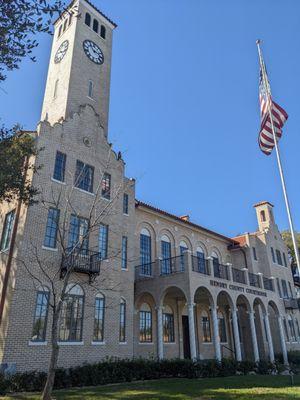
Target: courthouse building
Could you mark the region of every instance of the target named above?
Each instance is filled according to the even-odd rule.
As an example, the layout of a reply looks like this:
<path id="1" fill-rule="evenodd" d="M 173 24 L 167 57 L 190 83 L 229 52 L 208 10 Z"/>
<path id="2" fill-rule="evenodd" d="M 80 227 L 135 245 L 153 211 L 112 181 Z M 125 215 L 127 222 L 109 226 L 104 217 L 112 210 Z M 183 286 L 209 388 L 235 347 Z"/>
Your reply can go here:
<path id="1" fill-rule="evenodd" d="M 20 371 L 47 368 L 51 347 L 52 307 L 68 269 L 72 269 L 59 321 L 59 366 L 65 367 L 98 361 L 107 356 L 209 359 L 234 358 L 238 360 L 272 360 L 281 352 L 287 363 L 287 351 L 300 349 L 299 311 L 286 247 L 274 220 L 273 205 L 266 201 L 254 205 L 258 223 L 258 231 L 231 238 L 198 225 L 185 216 L 177 216 L 135 199 L 135 181 L 124 176 L 125 166 L 121 153 L 115 153 L 108 139 L 108 116 L 113 32 L 117 25 L 87 0 L 75 0 L 55 23 L 53 41 L 41 118 L 36 130 L 31 132 L 41 150 L 32 162 L 43 167 L 32 176 L 32 184 L 40 190 L 37 205 L 1 204 L 0 243 L 1 300 L 0 305 L 0 352 L 2 369 Z M 68 255 L 64 249 L 79 249 Z"/>

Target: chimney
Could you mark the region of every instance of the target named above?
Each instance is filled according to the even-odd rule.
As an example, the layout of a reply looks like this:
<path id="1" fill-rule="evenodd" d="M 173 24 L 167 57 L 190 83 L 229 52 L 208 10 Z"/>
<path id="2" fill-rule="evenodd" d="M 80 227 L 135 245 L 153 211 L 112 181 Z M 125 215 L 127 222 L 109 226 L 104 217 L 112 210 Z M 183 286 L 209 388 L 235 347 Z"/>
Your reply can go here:
<path id="1" fill-rule="evenodd" d="M 190 220 L 190 219 L 189 215 L 182 215 L 184 216 L 180 216 L 180 218 L 181 220 L 189 222 Z"/>

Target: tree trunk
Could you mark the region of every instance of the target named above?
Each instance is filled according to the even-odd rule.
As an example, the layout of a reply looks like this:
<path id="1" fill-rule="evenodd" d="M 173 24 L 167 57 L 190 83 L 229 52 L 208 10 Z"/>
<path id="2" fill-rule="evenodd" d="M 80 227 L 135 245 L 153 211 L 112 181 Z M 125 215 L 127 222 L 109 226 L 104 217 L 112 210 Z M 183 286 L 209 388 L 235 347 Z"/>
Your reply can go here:
<path id="1" fill-rule="evenodd" d="M 55 375 L 55 371 L 57 367 L 58 355 L 59 355 L 58 336 L 58 326 L 59 314 L 59 310 L 56 310 L 53 314 L 52 328 L 51 335 L 51 356 L 47 376 L 47 378 L 42 395 L 42 400 L 51 400 L 52 390 L 53 390 Z"/>

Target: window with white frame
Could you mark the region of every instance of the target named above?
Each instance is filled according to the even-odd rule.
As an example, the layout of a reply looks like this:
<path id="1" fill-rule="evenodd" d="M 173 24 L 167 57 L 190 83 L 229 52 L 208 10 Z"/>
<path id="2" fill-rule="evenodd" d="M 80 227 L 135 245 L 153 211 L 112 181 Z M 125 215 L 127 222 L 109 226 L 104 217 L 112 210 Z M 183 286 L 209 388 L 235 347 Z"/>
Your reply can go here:
<path id="1" fill-rule="evenodd" d="M 11 238 L 14 224 L 15 216 L 15 210 L 12 210 L 6 214 L 2 231 L 0 250 L 3 251 L 8 250 L 10 246 Z"/>
<path id="2" fill-rule="evenodd" d="M 92 99 L 93 99 L 93 89 L 94 85 L 92 80 L 89 80 L 88 83 L 88 97 Z"/>
<path id="3" fill-rule="evenodd" d="M 105 309 L 105 297 L 100 293 L 96 295 L 95 302 L 94 326 L 94 328 L 93 341 L 98 342 L 103 342 L 104 340 L 104 329 Z"/>
<path id="4" fill-rule="evenodd" d="M 100 224 L 99 231 L 99 252 L 102 260 L 105 259 L 107 259 L 108 255 L 108 229 L 109 229 L 108 225 L 102 224 Z"/>
<path id="5" fill-rule="evenodd" d="M 142 275 L 151 275 L 151 257 L 152 259 L 151 252 L 151 237 L 150 232 L 146 229 L 142 229 L 140 233 L 140 259 L 141 271 L 140 271 Z"/>
<path id="6" fill-rule="evenodd" d="M 120 302 L 120 306 L 119 325 L 119 342 L 122 343 L 126 342 L 126 303 L 125 299 L 122 298 Z"/>
<path id="7" fill-rule="evenodd" d="M 153 342 L 152 341 L 152 314 L 150 306 L 146 303 L 143 303 L 140 308 L 139 315 L 139 333 L 140 331 L 139 338 L 140 342 L 145 343 Z"/>
<path id="8" fill-rule="evenodd" d="M 49 289 L 43 286 L 38 289 L 36 299 L 36 303 L 34 317 L 32 334 L 31 341 L 40 342 L 45 341 L 46 336 L 47 318 L 48 314 L 49 298 Z"/>
<path id="9" fill-rule="evenodd" d="M 165 235 L 163 235 L 161 239 L 161 258 L 162 256 L 161 265 L 161 273 L 164 274 L 169 274 L 172 272 L 171 269 L 171 243 L 169 237 Z"/>
<path id="10" fill-rule="evenodd" d="M 127 236 L 123 236 L 122 239 L 122 256 L 121 265 L 122 269 L 127 269 L 127 254 L 128 240 Z"/>
<path id="11" fill-rule="evenodd" d="M 57 240 L 57 235 L 59 223 L 60 210 L 55 208 L 49 208 L 48 213 L 46 227 L 44 241 L 44 246 L 50 248 L 56 248 Z"/>
<path id="12" fill-rule="evenodd" d="M 211 333 L 210 318 L 209 313 L 205 310 L 204 309 L 201 313 L 201 318 L 202 342 L 207 343 L 211 342 L 212 340 Z"/>
<path id="13" fill-rule="evenodd" d="M 71 283 L 67 286 L 66 295 L 63 303 L 60 317 L 59 332 L 59 340 L 67 342 L 78 342 L 82 341 L 83 319 L 84 297 L 84 293 L 80 285 Z"/>
<path id="14" fill-rule="evenodd" d="M 110 200 L 111 196 L 111 175 L 108 173 L 104 173 L 102 178 L 101 187 L 101 193 L 102 197 L 108 200 Z"/>

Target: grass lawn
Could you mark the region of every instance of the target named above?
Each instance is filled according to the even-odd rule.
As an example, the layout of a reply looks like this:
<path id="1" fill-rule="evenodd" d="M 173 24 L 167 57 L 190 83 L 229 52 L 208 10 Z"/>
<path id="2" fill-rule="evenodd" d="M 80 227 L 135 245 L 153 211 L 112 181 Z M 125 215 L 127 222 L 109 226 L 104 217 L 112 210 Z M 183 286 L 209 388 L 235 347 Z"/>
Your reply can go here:
<path id="1" fill-rule="evenodd" d="M 53 397 L 58 400 L 64 399 L 69 400 L 160 400 L 265 400 L 285 400 L 300 399 L 300 375 L 294 377 L 294 386 L 290 386 L 290 378 L 286 376 L 261 376 L 239 376 L 224 378 L 215 378 L 194 380 L 184 379 L 177 379 L 150 381 L 90 388 L 66 390 L 56 391 Z M 40 397 L 35 394 L 21 394 L 13 396 L 0 398 L 1 399 L 9 400 L 16 399 L 36 400 Z"/>

